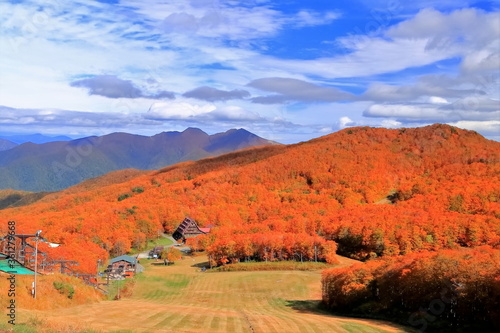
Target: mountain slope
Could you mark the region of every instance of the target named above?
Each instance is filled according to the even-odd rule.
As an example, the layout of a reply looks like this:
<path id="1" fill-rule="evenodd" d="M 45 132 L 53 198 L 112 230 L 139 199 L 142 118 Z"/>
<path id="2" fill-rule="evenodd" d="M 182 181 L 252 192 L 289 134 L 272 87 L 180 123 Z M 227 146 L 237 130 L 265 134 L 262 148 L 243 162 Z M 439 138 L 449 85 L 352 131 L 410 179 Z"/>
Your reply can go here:
<path id="1" fill-rule="evenodd" d="M 77 191 L 53 193 L 33 205 L 0 211 L 2 220 L 17 220 L 19 233 L 42 229 L 49 240 L 66 245 L 57 249 L 59 256 L 71 256 L 85 264 L 80 267 L 84 270 L 92 270 L 102 250 L 119 253 L 142 245 L 146 238 L 155 237 L 159 227 L 171 233 L 186 216 L 196 219 L 200 226 L 212 224 L 218 226 L 212 233 L 210 248 L 213 259 L 220 263 L 224 260 L 237 260 L 240 253 L 236 246 L 256 243 L 273 242 L 272 248 L 280 248 L 275 239 L 302 241 L 303 257 L 310 261 L 310 239 L 323 245 L 325 240 L 335 240 L 340 253 L 362 260 L 374 256 L 388 256 L 444 248 L 471 247 L 485 245 L 500 246 L 500 143 L 487 140 L 477 133 L 443 125 L 434 125 L 422 128 L 393 130 L 377 128 L 351 128 L 304 143 L 287 146 L 270 146 L 245 150 L 195 162 L 186 162 L 145 174 L 133 175 L 128 181 L 99 186 L 99 179 L 94 180 L 92 185 Z M 249 245 L 253 252 L 264 246 Z M 390 204 L 378 204 L 385 197 Z M 266 256 L 278 254 L 267 251 Z"/>
<path id="2" fill-rule="evenodd" d="M 37 193 L 30 192 L 10 190 L 0 190 L 0 210 L 10 207 L 14 207 L 25 206 L 33 203 L 41 199 L 51 193 L 47 192 L 35 192 Z"/>
<path id="3" fill-rule="evenodd" d="M 17 146 L 17 144 L 11 141 L 4 139 L 0 138 L 0 151 L 3 151 L 8 150 L 16 146 Z"/>
<path id="4" fill-rule="evenodd" d="M 97 177 L 112 171 L 130 168 L 148 170 L 157 169 L 180 162 L 199 159 L 249 147 L 265 145 L 273 143 L 244 130 L 233 130 L 211 136 L 198 129 L 189 128 L 182 132 L 164 132 L 151 137 L 121 133 L 115 133 L 99 137 L 89 137 L 66 142 L 62 141 L 41 144 L 25 143 L 7 151 L 0 152 L 0 189 L 11 189 L 31 191 L 55 191 L 74 185 L 86 179 Z"/>
<path id="5" fill-rule="evenodd" d="M 131 249 L 142 250 L 146 240 L 157 237 L 158 230 L 173 231 L 186 216 L 196 219 L 200 227 L 214 225 L 209 234 L 187 239 L 187 244 L 194 249 L 205 249 L 212 266 L 248 260 L 263 261 L 291 260 L 336 262 L 338 254 L 366 261 L 357 265 L 323 272 L 322 294 L 325 305 L 335 310 L 362 315 L 380 314 L 409 323 L 420 306 L 442 300 L 442 316 L 432 324 L 440 333 L 443 328 L 470 327 L 472 331 L 491 331 L 500 318 L 498 308 L 500 256 L 500 143 L 487 140 L 475 132 L 438 124 L 431 126 L 411 129 L 351 128 L 297 145 L 253 148 L 195 162 L 186 162 L 142 174 L 109 175 L 58 193 L 48 195 L 35 204 L 0 211 L 0 220 L 16 222 L 16 232 L 30 234 L 41 229 L 46 239 L 63 245 L 53 249 L 38 245 L 52 257 L 79 261 L 78 271 L 95 274 L 97 260 L 125 253 Z M 0 234 L 5 234 L 7 228 L 0 225 Z"/>

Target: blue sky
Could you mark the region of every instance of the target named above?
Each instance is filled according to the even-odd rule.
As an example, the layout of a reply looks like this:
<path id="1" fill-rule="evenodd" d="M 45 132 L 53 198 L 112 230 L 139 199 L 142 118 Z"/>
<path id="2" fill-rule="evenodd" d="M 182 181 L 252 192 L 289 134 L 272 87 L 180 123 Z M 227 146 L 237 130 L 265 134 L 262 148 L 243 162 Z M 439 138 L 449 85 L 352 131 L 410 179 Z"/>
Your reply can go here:
<path id="1" fill-rule="evenodd" d="M 231 128 L 243 128 L 267 138 L 286 143 L 303 141 L 351 126 L 414 127 L 440 122 L 477 131 L 491 139 L 500 140 L 500 1 L 433 0 L 269 1 L 264 0 L 236 1 L 201 0 L 183 1 L 120 0 L 110 1 L 4 1 L 0 5 L 0 134 L 33 133 L 79 137 L 121 131 L 145 135 L 197 126 L 209 133 L 225 131 Z"/>

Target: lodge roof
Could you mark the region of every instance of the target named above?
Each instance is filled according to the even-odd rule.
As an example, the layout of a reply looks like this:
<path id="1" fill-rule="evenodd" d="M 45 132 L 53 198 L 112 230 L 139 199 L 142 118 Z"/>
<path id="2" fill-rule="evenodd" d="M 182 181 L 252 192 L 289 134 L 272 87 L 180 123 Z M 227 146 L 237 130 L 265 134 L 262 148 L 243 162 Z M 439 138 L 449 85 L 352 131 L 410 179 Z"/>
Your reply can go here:
<path id="1" fill-rule="evenodd" d="M 184 237 L 191 237 L 196 236 L 201 234 L 205 234 L 209 233 L 211 228 L 208 227 L 200 228 L 197 224 L 195 220 L 189 217 L 186 217 L 177 228 L 175 232 L 173 234 L 173 238 L 177 240 L 178 240 Z"/>
<path id="2" fill-rule="evenodd" d="M 122 255 L 111 259 L 110 263 L 112 264 L 116 262 L 123 261 L 124 261 L 128 262 L 132 264 L 136 264 L 137 260 L 136 258 L 126 255 Z"/>

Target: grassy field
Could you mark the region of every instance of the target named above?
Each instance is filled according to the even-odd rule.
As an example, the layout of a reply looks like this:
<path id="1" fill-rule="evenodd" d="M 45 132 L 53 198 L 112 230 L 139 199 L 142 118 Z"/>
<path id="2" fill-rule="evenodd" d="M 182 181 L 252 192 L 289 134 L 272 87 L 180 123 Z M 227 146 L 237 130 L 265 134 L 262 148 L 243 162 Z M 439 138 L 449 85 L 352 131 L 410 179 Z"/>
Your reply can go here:
<path id="1" fill-rule="evenodd" d="M 199 268 L 206 257 L 187 258 L 170 266 L 155 266 L 145 262 L 146 271 L 137 277 L 132 296 L 116 301 L 107 301 L 57 310 L 57 312 L 41 311 L 32 311 L 24 315 L 32 320 L 43 318 L 43 325 L 54 328 L 64 324 L 68 331 L 81 330 L 87 332 L 246 332 L 252 333 L 265 332 L 300 332 L 309 333 L 358 332 L 362 333 L 391 332 L 407 332 L 403 329 L 385 322 L 332 316 L 315 308 L 320 299 L 320 271 L 255 271 L 202 273 Z"/>
<path id="2" fill-rule="evenodd" d="M 146 246 L 145 248 L 151 250 L 149 249 L 153 249 L 156 246 L 168 246 L 174 244 L 174 242 L 169 238 L 168 238 L 161 236 L 161 237 L 148 241 Z M 145 251 L 143 250 L 131 249 L 131 251 L 127 254 L 130 255 L 134 255 L 138 253 Z"/>
<path id="3" fill-rule="evenodd" d="M 278 261 L 274 262 L 244 262 L 217 267 L 207 272 L 222 272 L 245 271 L 280 271 L 287 270 L 308 271 L 312 271 L 323 270 L 327 268 L 331 268 L 332 266 L 322 262 L 308 262 L 286 261 Z"/>

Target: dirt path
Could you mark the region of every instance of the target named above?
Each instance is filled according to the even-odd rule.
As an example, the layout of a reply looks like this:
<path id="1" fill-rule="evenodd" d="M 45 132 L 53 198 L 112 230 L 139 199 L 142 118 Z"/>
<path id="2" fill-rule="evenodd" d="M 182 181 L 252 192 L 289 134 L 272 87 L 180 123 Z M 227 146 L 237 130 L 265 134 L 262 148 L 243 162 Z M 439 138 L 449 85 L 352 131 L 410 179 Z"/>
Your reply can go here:
<path id="1" fill-rule="evenodd" d="M 196 265 L 206 260 L 206 257 L 186 258 L 171 266 L 155 266 L 147 264 L 145 273 L 138 277 L 133 297 L 117 301 L 108 301 L 52 311 L 31 312 L 41 318 L 45 318 L 50 327 L 58 327 L 62 322 L 67 323 L 65 328 L 74 331 L 85 328 L 106 332 L 118 331 L 137 332 L 265 332 L 302 332 L 306 333 L 339 332 L 407 332 L 404 328 L 385 322 L 373 320 L 356 319 L 334 316 L 317 310 L 315 306 L 321 297 L 320 272 L 310 272 L 288 271 L 203 273 Z M 344 264 L 350 264 L 348 258 Z"/>

